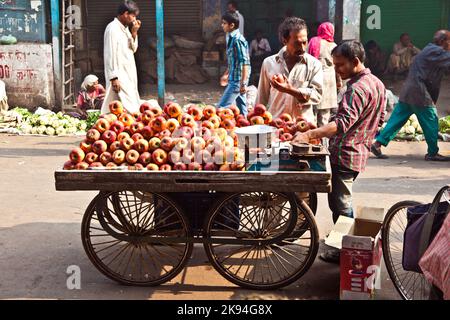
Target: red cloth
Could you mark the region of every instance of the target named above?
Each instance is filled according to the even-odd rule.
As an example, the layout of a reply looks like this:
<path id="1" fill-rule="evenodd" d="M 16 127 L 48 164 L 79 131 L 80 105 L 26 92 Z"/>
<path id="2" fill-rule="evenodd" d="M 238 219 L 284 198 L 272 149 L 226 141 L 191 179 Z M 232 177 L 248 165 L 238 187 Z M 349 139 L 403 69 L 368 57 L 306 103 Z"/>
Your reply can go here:
<path id="1" fill-rule="evenodd" d="M 421 269 L 428 281 L 438 287 L 443 292 L 444 300 L 450 300 L 450 214 L 448 214 L 440 230 L 420 260 L 419 265 Z"/>
<path id="2" fill-rule="evenodd" d="M 78 108 L 83 109 L 88 109 L 90 105 L 90 101 L 95 101 L 95 99 L 99 97 L 103 97 L 105 95 L 105 91 L 104 87 L 100 84 L 97 84 L 95 90 L 91 92 L 89 92 L 82 90 L 80 91 L 78 96 L 77 103 Z"/>
<path id="3" fill-rule="evenodd" d="M 327 41 L 330 42 L 334 42 L 334 28 L 333 24 L 329 22 L 326 22 L 321 24 L 318 28 L 317 36 L 312 38 L 309 43 L 309 47 L 308 52 L 310 54 L 316 58 L 319 58 L 320 52 L 320 43 L 322 39 Z"/>

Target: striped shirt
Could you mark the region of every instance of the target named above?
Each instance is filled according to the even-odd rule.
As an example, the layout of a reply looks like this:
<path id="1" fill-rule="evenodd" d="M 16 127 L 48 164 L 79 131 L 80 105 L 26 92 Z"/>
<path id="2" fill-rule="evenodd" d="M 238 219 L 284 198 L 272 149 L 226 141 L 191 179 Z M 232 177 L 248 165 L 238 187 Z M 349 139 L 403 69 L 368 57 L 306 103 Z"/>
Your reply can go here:
<path id="1" fill-rule="evenodd" d="M 341 102 L 339 105 L 337 113 L 333 120 L 336 124 L 338 129 L 338 133 L 330 139 L 329 150 L 331 154 L 330 160 L 333 165 L 359 172 L 363 172 L 365 168 L 370 151 L 370 147 L 379 127 L 383 123 L 386 103 L 385 90 L 384 84 L 366 68 L 357 75 L 350 79 L 347 84 L 347 89 Z"/>
<path id="2" fill-rule="evenodd" d="M 242 77 L 242 70 L 244 65 L 250 66 L 249 50 L 247 41 L 239 31 L 238 29 L 237 29 L 227 35 L 227 55 L 229 75 L 228 80 L 231 82 L 239 82 Z M 249 73 L 248 78 L 244 80 L 247 84 L 250 75 Z"/>

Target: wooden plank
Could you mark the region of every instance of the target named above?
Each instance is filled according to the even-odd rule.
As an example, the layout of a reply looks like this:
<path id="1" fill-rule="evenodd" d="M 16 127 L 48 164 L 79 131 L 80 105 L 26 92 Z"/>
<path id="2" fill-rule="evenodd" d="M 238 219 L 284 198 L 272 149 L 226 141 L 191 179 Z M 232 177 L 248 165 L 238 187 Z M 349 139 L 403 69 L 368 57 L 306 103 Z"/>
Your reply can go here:
<path id="1" fill-rule="evenodd" d="M 213 171 L 140 171 L 92 170 L 61 170 L 55 171 L 55 182 L 56 190 L 62 191 L 91 190 L 120 191 L 118 190 L 139 190 L 153 192 L 190 192 L 214 190 L 222 192 L 276 191 L 285 192 L 331 192 L 331 169 L 328 157 L 325 172 L 295 171 L 289 172 L 285 171 L 265 172 L 239 172 L 231 171 L 227 172 Z"/>

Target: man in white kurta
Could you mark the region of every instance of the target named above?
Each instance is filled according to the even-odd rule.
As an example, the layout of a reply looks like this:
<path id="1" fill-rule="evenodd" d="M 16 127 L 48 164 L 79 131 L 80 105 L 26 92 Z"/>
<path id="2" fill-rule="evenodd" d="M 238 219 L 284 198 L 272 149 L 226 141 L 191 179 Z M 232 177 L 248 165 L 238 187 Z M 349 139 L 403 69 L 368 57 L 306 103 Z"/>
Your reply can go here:
<path id="1" fill-rule="evenodd" d="M 140 21 L 136 19 L 136 13 L 125 12 L 114 19 L 107 27 L 104 34 L 104 61 L 106 88 L 106 94 L 102 109 L 102 113 L 109 113 L 109 103 L 115 100 L 120 100 L 127 111 L 131 113 L 138 111 L 140 106 L 140 96 L 138 90 L 138 83 L 137 72 L 134 55 L 138 47 L 138 42 L 137 31 L 140 26 Z M 130 31 L 129 25 L 132 26 Z"/>

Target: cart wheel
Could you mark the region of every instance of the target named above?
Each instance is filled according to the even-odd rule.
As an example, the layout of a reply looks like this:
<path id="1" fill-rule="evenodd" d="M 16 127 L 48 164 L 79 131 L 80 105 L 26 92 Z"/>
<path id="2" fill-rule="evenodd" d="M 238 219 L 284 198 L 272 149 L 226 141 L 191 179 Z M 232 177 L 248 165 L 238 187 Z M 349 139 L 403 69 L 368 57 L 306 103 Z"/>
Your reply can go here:
<path id="1" fill-rule="evenodd" d="M 225 278 L 231 282 L 245 288 L 268 290 L 287 286 L 298 279 L 309 269 L 317 254 L 319 243 L 318 231 L 311 210 L 303 201 L 299 207 L 296 202 L 295 194 L 286 194 L 271 192 L 253 192 L 229 195 L 221 201 L 209 217 L 204 230 L 204 237 L 212 241 L 204 243 L 205 250 L 210 261 L 216 270 Z M 233 244 L 226 244 L 220 243 L 220 239 L 241 240 L 268 240 L 282 235 L 290 226 L 292 219 L 296 219 L 299 211 L 305 218 L 302 237 L 287 237 L 279 242 L 266 245 L 257 242 L 250 244 L 237 243 Z M 294 208 L 298 208 L 297 213 Z"/>
<path id="2" fill-rule="evenodd" d="M 95 197 L 88 207 L 83 218 L 81 234 L 84 248 L 89 258 L 96 268 L 109 278 L 126 285 L 149 286 L 155 286 L 168 281 L 175 277 L 183 268 L 190 256 L 193 248 L 193 243 L 169 242 L 169 238 L 185 238 L 190 237 L 190 230 L 184 214 L 170 199 L 160 194 L 126 191 L 110 193 L 101 193 Z M 154 242 L 148 242 L 150 237 Z"/>
<path id="3" fill-rule="evenodd" d="M 316 215 L 317 211 L 318 201 L 317 197 L 317 193 L 296 193 L 297 197 L 297 201 L 300 202 L 300 200 L 303 200 L 308 205 L 312 212 L 314 216 Z"/>
<path id="4" fill-rule="evenodd" d="M 413 206 L 420 205 L 420 202 L 412 201 L 403 201 L 397 203 L 390 208 L 387 213 L 383 222 L 382 235 L 383 256 L 388 273 L 395 287 L 403 299 L 408 300 L 421 300 L 428 299 L 429 295 L 429 285 L 423 274 L 403 270 L 402 263 L 404 234 L 407 223 L 407 208 Z"/>

